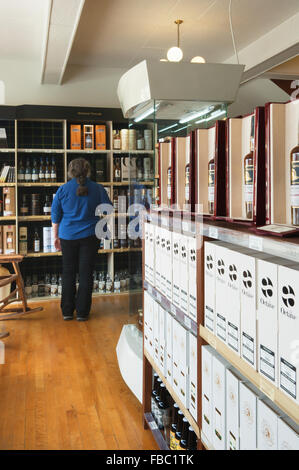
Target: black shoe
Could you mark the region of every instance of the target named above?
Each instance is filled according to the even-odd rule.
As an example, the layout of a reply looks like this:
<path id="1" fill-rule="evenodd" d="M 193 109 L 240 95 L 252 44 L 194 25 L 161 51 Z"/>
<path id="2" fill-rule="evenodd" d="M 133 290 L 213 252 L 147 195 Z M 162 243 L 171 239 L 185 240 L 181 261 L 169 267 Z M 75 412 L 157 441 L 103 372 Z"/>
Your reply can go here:
<path id="1" fill-rule="evenodd" d="M 69 321 L 73 319 L 73 316 L 63 316 L 64 321 Z"/>
<path id="2" fill-rule="evenodd" d="M 77 316 L 77 321 L 87 321 L 88 320 L 88 316 Z"/>

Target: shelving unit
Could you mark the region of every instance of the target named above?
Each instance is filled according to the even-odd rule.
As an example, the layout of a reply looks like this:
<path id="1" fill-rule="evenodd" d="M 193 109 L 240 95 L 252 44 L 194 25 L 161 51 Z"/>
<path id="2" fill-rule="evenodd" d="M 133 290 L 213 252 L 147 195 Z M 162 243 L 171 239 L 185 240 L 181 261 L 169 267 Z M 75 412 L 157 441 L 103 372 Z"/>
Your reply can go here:
<path id="1" fill-rule="evenodd" d="M 299 406 L 295 402 L 252 367 L 216 336 L 204 327 L 204 242 L 212 239 L 227 242 L 242 247 L 267 253 L 294 261 L 299 263 L 299 236 L 283 239 L 279 237 L 259 235 L 256 231 L 251 231 L 241 225 L 220 221 L 204 220 L 197 214 L 189 214 L 181 212 L 174 212 L 157 209 L 144 216 L 144 220 L 154 224 L 197 237 L 198 241 L 197 260 L 197 286 L 198 312 L 197 323 L 193 322 L 175 307 L 154 287 L 145 280 L 143 287 L 162 307 L 170 313 L 188 330 L 197 336 L 198 366 L 198 418 L 196 422 L 184 407 L 151 357 L 145 349 L 143 362 L 144 372 L 143 397 L 144 426 L 151 428 L 154 438 L 157 431 L 154 426 L 152 430 L 148 417 L 150 413 L 150 396 L 152 385 L 152 374 L 154 370 L 165 384 L 169 392 L 180 408 L 200 438 L 198 445 L 199 450 L 213 450 L 213 446 L 208 440 L 201 430 L 202 423 L 201 419 L 202 407 L 201 384 L 201 347 L 206 344 L 210 345 L 236 369 L 295 422 L 299 425 Z M 163 448 L 163 441 L 155 439 L 159 446 Z M 143 243 L 143 280 L 144 278 L 144 241 Z M 171 218 L 167 217 L 170 212 Z"/>
<path id="2" fill-rule="evenodd" d="M 11 120 L 8 127 L 6 117 L 0 116 L 4 126 L 8 129 L 8 142 L 9 148 L 0 148 L 0 157 L 2 154 L 2 161 L 9 159 L 10 165 L 15 167 L 15 173 L 16 183 L 0 183 L 0 187 L 10 186 L 15 187 L 16 215 L 9 217 L 0 217 L 0 223 L 13 223 L 16 227 L 16 252 L 19 253 L 19 242 L 18 237 L 20 225 L 26 224 L 30 231 L 33 223 L 38 224 L 45 222 L 48 226 L 51 220 L 50 216 L 39 215 L 31 216 L 19 216 L 20 193 L 31 188 L 39 192 L 48 190 L 53 192 L 59 187 L 67 182 L 67 169 L 69 161 L 77 156 L 84 156 L 95 165 L 95 159 L 100 156 L 106 159 L 106 181 L 101 182 L 102 185 L 110 188 L 109 194 L 111 199 L 113 198 L 113 191 L 119 187 L 127 188 L 134 184 L 141 185 L 148 188 L 153 187 L 155 181 L 129 181 L 115 182 L 113 179 L 114 155 L 150 155 L 154 158 L 155 150 L 113 150 L 113 128 L 120 129 L 128 126 L 127 122 L 121 118 L 113 122 L 109 118 L 109 110 L 105 110 L 105 118 L 99 112 L 99 118 L 84 116 L 79 117 L 80 111 L 75 118 L 70 116 L 66 119 L 41 119 L 27 117 Z M 95 124 L 100 123 L 106 125 L 106 135 L 107 149 L 101 150 L 76 150 L 70 149 L 70 138 L 69 125 L 76 122 L 81 124 L 89 122 Z M 32 158 L 31 163 L 40 157 L 46 158 L 54 156 L 58 170 L 58 182 L 17 182 L 18 167 L 21 159 L 25 161 Z M 138 257 L 137 253 L 141 252 L 141 248 L 99 249 L 99 254 L 107 257 L 99 258 L 98 262 L 101 268 L 105 267 L 113 280 L 115 270 L 124 269 L 125 265 L 131 265 L 133 270 L 136 263 L 136 270 L 140 261 L 130 261 L 131 256 Z M 30 251 L 24 258 L 23 268 L 27 261 L 38 259 L 36 266 L 42 265 L 42 260 L 53 260 L 52 264 L 60 263 L 61 252 L 45 253 L 41 252 L 37 253 Z M 114 111 L 110 114 L 114 117 L 119 114 Z M 123 214 L 115 214 L 115 217 L 119 217 Z M 29 242 L 27 247 L 31 249 Z M 126 262 L 124 256 L 128 258 Z"/>

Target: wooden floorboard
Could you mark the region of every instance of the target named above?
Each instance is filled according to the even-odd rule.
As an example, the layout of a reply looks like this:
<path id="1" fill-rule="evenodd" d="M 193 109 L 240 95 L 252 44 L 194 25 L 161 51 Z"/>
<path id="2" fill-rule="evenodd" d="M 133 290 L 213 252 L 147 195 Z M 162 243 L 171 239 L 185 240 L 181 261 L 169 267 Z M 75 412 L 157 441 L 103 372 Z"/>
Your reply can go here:
<path id="1" fill-rule="evenodd" d="M 44 311 L 14 320 L 7 321 L 5 325 L 11 335 L 5 339 L 5 364 L 0 365 L 0 450 L 32 450 L 67 449 L 132 450 L 139 449 L 156 450 L 157 446 L 150 431 L 143 429 L 141 405 L 123 381 L 118 368 L 115 348 L 123 325 L 133 320 L 127 314 L 128 305 L 125 297 L 114 300 L 98 298 L 94 301 L 90 320 L 84 323 L 63 321 L 57 303 L 44 304 Z"/>

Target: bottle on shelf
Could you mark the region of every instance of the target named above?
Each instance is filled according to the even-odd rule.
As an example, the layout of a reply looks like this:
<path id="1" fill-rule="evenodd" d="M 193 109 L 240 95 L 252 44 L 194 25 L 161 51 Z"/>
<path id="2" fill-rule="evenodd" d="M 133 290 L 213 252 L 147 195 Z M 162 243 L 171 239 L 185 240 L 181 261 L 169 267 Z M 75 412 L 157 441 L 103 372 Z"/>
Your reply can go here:
<path id="1" fill-rule="evenodd" d="M 294 147 L 291 151 L 290 156 L 290 185 L 291 183 L 290 192 L 291 214 L 291 221 L 294 226 L 299 226 L 299 123 L 298 126 L 298 145 Z"/>
<path id="2" fill-rule="evenodd" d="M 105 277 L 104 272 L 100 272 L 98 278 L 98 280 L 99 292 L 103 294 L 105 291 Z"/>
<path id="3" fill-rule="evenodd" d="M 57 180 L 57 171 L 56 166 L 55 159 L 56 158 L 52 157 L 51 164 L 50 175 L 50 179 L 52 183 L 55 183 Z"/>
<path id="4" fill-rule="evenodd" d="M 187 446 L 187 450 L 197 450 L 197 437 L 195 432 L 191 426 L 189 426 L 188 433 Z"/>
<path id="5" fill-rule="evenodd" d="M 153 387 L 151 395 L 151 410 L 152 416 L 156 419 L 155 417 L 157 413 L 156 411 L 156 407 L 155 398 L 158 392 L 158 379 L 159 377 L 157 373 L 154 373 L 153 378 Z"/>
<path id="6" fill-rule="evenodd" d="M 38 168 L 37 161 L 38 160 L 34 159 L 32 168 L 31 179 L 32 183 L 36 183 L 39 182 L 39 172 Z"/>
<path id="7" fill-rule="evenodd" d="M 57 276 L 54 274 L 52 274 L 51 279 L 51 296 L 57 296 L 58 294 L 58 289 Z"/>
<path id="8" fill-rule="evenodd" d="M 167 196 L 168 206 L 170 206 L 172 201 L 172 169 L 170 165 L 167 170 Z"/>
<path id="9" fill-rule="evenodd" d="M 117 213 L 118 211 L 118 197 L 119 195 L 117 190 L 115 189 L 113 193 L 113 207 L 115 212 Z"/>
<path id="10" fill-rule="evenodd" d="M 23 216 L 28 216 L 29 214 L 29 207 L 27 199 L 27 195 L 23 193 L 22 196 L 22 200 L 20 206 L 20 215 Z"/>
<path id="11" fill-rule="evenodd" d="M 120 277 L 118 273 L 115 273 L 114 280 L 114 291 L 115 293 L 119 293 L 120 291 Z"/>
<path id="12" fill-rule="evenodd" d="M 126 223 L 120 223 L 119 225 L 120 243 L 120 248 L 126 248 L 127 246 L 127 230 Z"/>
<path id="13" fill-rule="evenodd" d="M 160 388 L 161 392 L 160 396 L 160 400 L 158 404 L 158 411 L 157 409 L 158 417 L 157 422 L 159 429 L 163 432 L 165 441 L 169 444 L 169 437 L 171 413 L 171 409 L 169 405 L 168 398 L 169 393 L 168 392 L 166 388 L 165 384 L 161 384 Z"/>
<path id="14" fill-rule="evenodd" d="M 208 213 L 212 215 L 214 214 L 214 208 L 215 188 L 215 162 L 214 158 L 209 161 L 208 166 Z"/>
<path id="15" fill-rule="evenodd" d="M 254 153 L 255 141 L 254 137 L 255 119 L 252 115 L 251 122 L 250 147 L 250 151 L 244 158 L 244 192 L 245 210 L 246 218 L 252 219 L 253 215 L 253 195 L 254 173 Z"/>
<path id="16" fill-rule="evenodd" d="M 117 156 L 114 160 L 114 172 L 113 170 L 114 177 L 114 181 L 117 182 L 121 182 L 121 159 L 118 157 Z"/>
<path id="17" fill-rule="evenodd" d="M 36 253 L 40 252 L 40 238 L 37 227 L 36 227 L 34 231 L 33 242 L 33 251 Z"/>
<path id="18" fill-rule="evenodd" d="M 184 417 L 183 419 L 183 423 L 182 428 L 181 437 L 177 450 L 187 450 L 187 444 L 188 436 L 189 424 L 188 420 Z"/>
<path id="19" fill-rule="evenodd" d="M 177 428 L 178 415 L 179 407 L 176 403 L 173 404 L 172 417 L 172 422 L 170 430 L 170 445 L 169 445 L 171 450 L 176 450 L 176 444 L 175 435 Z"/>
<path id="20" fill-rule="evenodd" d="M 49 160 L 50 159 L 46 158 L 45 171 L 45 182 L 47 183 L 51 182 L 51 171 L 50 167 Z"/>
<path id="21" fill-rule="evenodd" d="M 147 156 L 148 157 L 144 157 L 143 163 L 144 169 L 144 180 L 146 181 L 150 180 L 151 176 L 152 165 L 152 161 L 151 157 Z"/>
<path id="22" fill-rule="evenodd" d="M 18 182 L 22 183 L 25 182 L 25 169 L 23 159 L 21 159 L 20 164 L 18 168 L 18 173 L 17 178 Z"/>
<path id="23" fill-rule="evenodd" d="M 136 163 L 137 171 L 137 181 L 143 181 L 144 177 L 143 161 L 143 157 L 142 156 L 138 156 Z"/>
<path id="24" fill-rule="evenodd" d="M 121 148 L 121 143 L 120 132 L 115 130 L 113 132 L 113 149 L 116 150 L 120 150 Z"/>
<path id="25" fill-rule="evenodd" d="M 93 292 L 98 292 L 99 282 L 98 284 L 97 272 L 95 271 L 93 271 Z"/>
<path id="26" fill-rule="evenodd" d="M 45 285 L 44 278 L 42 277 L 40 277 L 38 281 L 38 297 L 44 297 L 45 295 Z"/>
<path id="27" fill-rule="evenodd" d="M 188 163 L 185 167 L 185 203 L 186 205 L 190 204 L 190 164 Z"/>
<path id="28" fill-rule="evenodd" d="M 44 183 L 45 181 L 45 170 L 43 160 L 43 158 L 40 158 L 39 171 L 39 181 L 40 183 Z"/>
<path id="29" fill-rule="evenodd" d="M 174 444 L 176 447 L 176 449 L 178 449 L 181 438 L 182 433 L 183 423 L 184 416 L 182 411 L 180 409 L 178 412 L 177 425 L 174 440 Z"/>
<path id="30" fill-rule="evenodd" d="M 155 402 L 154 406 L 155 412 L 155 420 L 158 425 L 158 417 L 159 419 L 158 412 L 158 404 L 160 400 L 161 386 L 163 383 L 161 379 L 159 377 L 157 380 L 157 392 L 154 398 Z"/>
<path id="31" fill-rule="evenodd" d="M 51 200 L 49 195 L 46 195 L 43 207 L 43 215 L 48 216 L 51 214 Z"/>
<path id="32" fill-rule="evenodd" d="M 123 273 L 121 273 L 120 280 L 120 287 L 121 291 L 125 291 L 126 289 L 127 284 L 126 279 L 126 275 L 123 271 Z"/>
<path id="33" fill-rule="evenodd" d="M 26 161 L 25 174 L 25 181 L 26 183 L 31 182 L 32 171 L 31 170 L 30 161 L 28 157 Z"/>
<path id="34" fill-rule="evenodd" d="M 110 293 L 112 292 L 112 288 L 113 284 L 109 273 L 107 273 L 106 278 L 106 283 L 105 287 L 106 289 L 106 293 Z"/>
<path id="35" fill-rule="evenodd" d="M 38 278 L 37 274 L 33 274 L 32 277 L 32 297 L 37 297 L 38 295 Z"/>
<path id="36" fill-rule="evenodd" d="M 44 278 L 45 284 L 45 296 L 50 296 L 51 294 L 51 277 L 49 273 L 46 273 L 45 276 L 45 280 Z"/>
<path id="37" fill-rule="evenodd" d="M 25 293 L 27 298 L 31 298 L 32 296 L 32 285 L 31 276 L 29 275 L 27 275 L 25 279 Z"/>
<path id="38" fill-rule="evenodd" d="M 58 280 L 58 296 L 61 296 L 62 294 L 62 275 L 60 272 Z"/>

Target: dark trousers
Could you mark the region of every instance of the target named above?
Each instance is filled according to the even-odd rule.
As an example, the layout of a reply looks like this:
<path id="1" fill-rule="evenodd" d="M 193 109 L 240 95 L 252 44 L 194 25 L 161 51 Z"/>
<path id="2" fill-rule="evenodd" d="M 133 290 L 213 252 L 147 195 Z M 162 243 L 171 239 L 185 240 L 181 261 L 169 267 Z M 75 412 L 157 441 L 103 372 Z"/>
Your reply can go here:
<path id="1" fill-rule="evenodd" d="M 99 241 L 96 236 L 92 236 L 75 240 L 70 240 L 60 239 L 62 252 L 62 262 L 63 266 L 62 279 L 62 290 L 61 307 L 63 316 L 72 316 L 75 309 L 78 317 L 87 317 L 90 313 L 93 284 L 93 273 L 97 251 L 99 246 Z M 76 273 L 79 272 L 79 287 L 76 295 Z"/>

